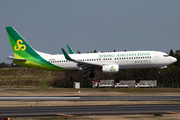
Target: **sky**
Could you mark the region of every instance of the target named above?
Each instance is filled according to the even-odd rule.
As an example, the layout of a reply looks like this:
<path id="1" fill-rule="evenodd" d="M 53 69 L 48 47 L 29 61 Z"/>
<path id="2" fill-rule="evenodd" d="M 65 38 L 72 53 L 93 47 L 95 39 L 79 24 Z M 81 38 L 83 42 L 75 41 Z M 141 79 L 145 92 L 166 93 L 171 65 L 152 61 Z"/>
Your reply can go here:
<path id="1" fill-rule="evenodd" d="M 73 48 L 75 52 L 79 51 L 83 53 L 94 51 L 102 51 L 106 52 L 111 51 L 121 51 L 154 50 L 169 53 L 171 49 L 175 52 L 176 50 L 180 50 L 180 0 L 0 0 L 0 37 L 1 41 L 0 48 L 0 63 L 4 62 L 11 63 L 11 61 L 5 58 L 9 56 L 13 56 L 12 48 L 9 41 L 5 28 L 7 26 L 13 26 L 35 50 L 51 54 L 62 54 L 61 48 L 65 48 L 67 52 L 67 45 L 69 45 Z"/>

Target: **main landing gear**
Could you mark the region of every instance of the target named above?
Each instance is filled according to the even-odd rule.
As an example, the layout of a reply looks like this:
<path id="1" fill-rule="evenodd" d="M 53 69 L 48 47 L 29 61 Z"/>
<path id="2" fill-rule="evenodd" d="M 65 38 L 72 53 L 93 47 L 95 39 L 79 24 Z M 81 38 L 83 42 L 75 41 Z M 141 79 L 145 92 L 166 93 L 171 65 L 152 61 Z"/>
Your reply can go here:
<path id="1" fill-rule="evenodd" d="M 91 72 L 89 75 L 90 78 L 93 78 L 95 76 L 94 72 Z"/>

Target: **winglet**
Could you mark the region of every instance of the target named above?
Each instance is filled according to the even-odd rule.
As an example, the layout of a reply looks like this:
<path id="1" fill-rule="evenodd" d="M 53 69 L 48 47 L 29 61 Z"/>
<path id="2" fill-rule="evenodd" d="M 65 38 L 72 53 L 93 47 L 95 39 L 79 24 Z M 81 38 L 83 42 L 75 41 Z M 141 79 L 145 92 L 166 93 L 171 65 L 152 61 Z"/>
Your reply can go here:
<path id="1" fill-rule="evenodd" d="M 64 55 L 67 60 L 72 60 L 70 57 L 63 48 L 61 48 Z"/>
<path id="2" fill-rule="evenodd" d="M 69 45 L 67 45 L 68 49 L 70 53 L 71 54 L 75 54 L 75 53 Z"/>

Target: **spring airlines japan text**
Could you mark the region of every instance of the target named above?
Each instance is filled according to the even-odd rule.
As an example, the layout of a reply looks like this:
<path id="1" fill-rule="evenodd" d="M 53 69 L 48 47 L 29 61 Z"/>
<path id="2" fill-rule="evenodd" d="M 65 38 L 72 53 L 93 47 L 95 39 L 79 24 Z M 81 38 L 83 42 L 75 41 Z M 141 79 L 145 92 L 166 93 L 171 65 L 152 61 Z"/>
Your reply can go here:
<path id="1" fill-rule="evenodd" d="M 103 54 L 99 55 L 100 58 L 105 57 L 132 57 L 145 56 L 150 56 L 150 53 L 124 53 L 122 54 Z"/>

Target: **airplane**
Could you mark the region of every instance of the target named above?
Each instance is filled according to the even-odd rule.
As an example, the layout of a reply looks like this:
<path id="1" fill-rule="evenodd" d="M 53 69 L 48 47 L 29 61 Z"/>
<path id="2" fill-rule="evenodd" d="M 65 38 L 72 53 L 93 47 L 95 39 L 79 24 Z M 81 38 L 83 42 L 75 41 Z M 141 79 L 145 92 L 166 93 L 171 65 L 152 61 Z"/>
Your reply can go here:
<path id="1" fill-rule="evenodd" d="M 10 27 L 6 27 L 6 29 L 12 48 L 14 55 L 15 56 L 11 57 L 6 58 L 12 60 L 15 64 L 23 66 L 29 68 L 33 68 L 45 70 L 56 71 L 88 71 L 92 71 L 89 76 L 91 78 L 95 77 L 94 76 L 94 71 L 98 70 L 103 72 L 104 73 L 118 73 L 120 68 L 121 69 L 146 68 L 152 68 L 159 67 L 160 69 L 167 68 L 168 65 L 172 64 L 177 61 L 177 59 L 173 57 L 168 55 L 167 53 L 158 51 L 130 51 L 112 52 L 86 53 L 76 54 L 68 44 L 67 46 L 70 53 L 71 54 L 67 54 L 67 53 L 62 47 L 62 50 L 63 54 L 57 54 L 55 55 L 49 54 L 42 52 L 37 51 L 30 46 L 27 42 L 13 27 L 9 26 Z"/>

